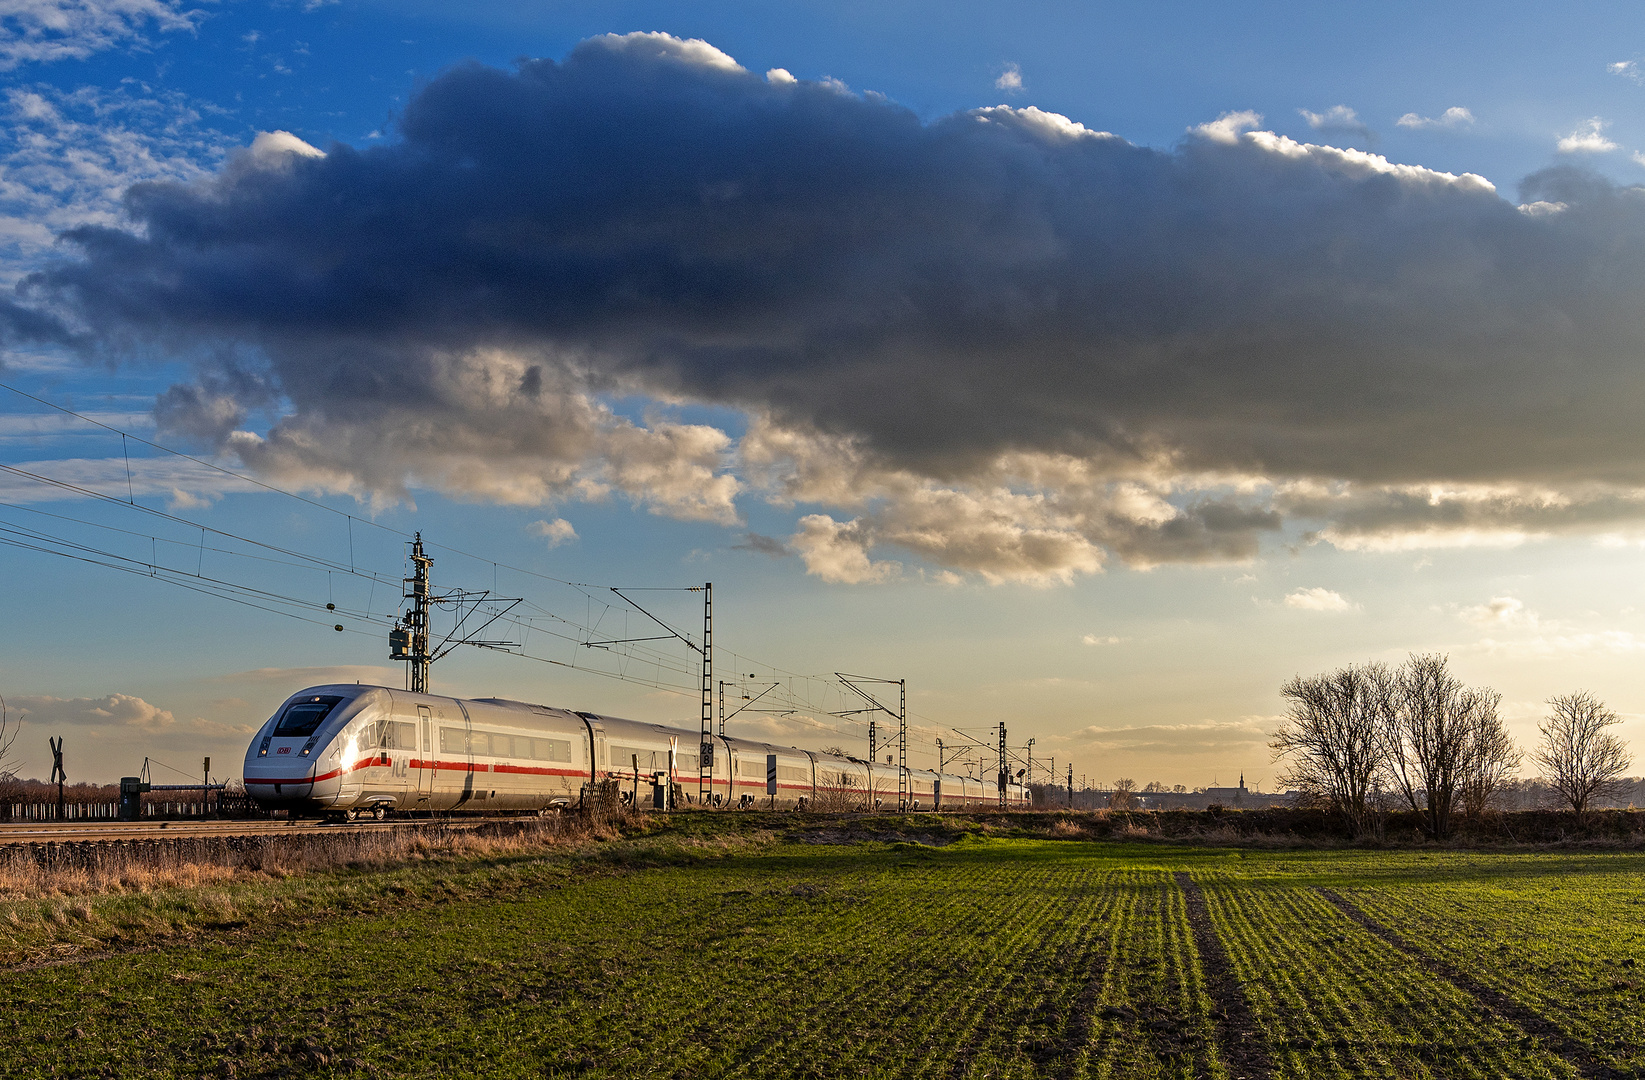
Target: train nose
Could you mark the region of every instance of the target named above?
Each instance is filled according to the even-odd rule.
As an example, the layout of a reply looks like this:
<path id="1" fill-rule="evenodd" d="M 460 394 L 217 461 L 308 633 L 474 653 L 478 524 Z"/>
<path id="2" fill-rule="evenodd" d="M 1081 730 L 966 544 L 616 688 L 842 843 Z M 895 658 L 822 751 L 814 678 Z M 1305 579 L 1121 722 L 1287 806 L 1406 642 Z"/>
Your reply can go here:
<path id="1" fill-rule="evenodd" d="M 309 798 L 314 792 L 316 781 L 316 756 L 311 745 L 308 754 L 302 754 L 307 739 L 270 739 L 266 747 L 255 747 L 245 762 L 244 779 L 248 795 L 259 802 L 266 804 L 280 804 Z"/>

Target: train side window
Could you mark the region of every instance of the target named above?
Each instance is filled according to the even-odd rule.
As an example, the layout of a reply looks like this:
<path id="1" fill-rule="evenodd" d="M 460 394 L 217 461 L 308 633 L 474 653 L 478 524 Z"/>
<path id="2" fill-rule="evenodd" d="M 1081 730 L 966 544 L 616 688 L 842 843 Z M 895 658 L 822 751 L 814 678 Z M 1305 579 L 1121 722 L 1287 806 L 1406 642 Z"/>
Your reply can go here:
<path id="1" fill-rule="evenodd" d="M 416 749 L 416 725 L 410 722 L 385 719 L 378 723 L 376 746 L 385 749 Z"/>
<path id="2" fill-rule="evenodd" d="M 532 759 L 568 763 L 572 761 L 570 741 L 538 738 L 530 740 L 532 750 L 531 755 Z"/>
<path id="3" fill-rule="evenodd" d="M 440 732 L 440 751 L 445 754 L 453 754 L 462 755 L 468 752 L 466 737 L 466 733 L 462 728 L 441 727 Z"/>

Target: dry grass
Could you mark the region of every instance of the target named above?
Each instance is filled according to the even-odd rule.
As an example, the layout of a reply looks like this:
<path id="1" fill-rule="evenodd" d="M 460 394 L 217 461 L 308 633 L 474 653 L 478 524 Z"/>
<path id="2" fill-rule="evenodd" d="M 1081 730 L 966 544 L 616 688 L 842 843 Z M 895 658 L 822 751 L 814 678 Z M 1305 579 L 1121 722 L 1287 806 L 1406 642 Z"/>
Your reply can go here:
<path id="1" fill-rule="evenodd" d="M 555 887 L 577 878 L 715 860 L 764 847 L 774 841 L 774 833 L 752 820 L 711 821 L 616 811 L 523 821 L 491 821 L 473 828 L 436 823 L 387 831 L 304 830 L 296 835 L 225 838 L 183 837 L 132 842 L 22 845 L 0 848 L 0 968 L 32 967 L 155 945 L 208 932 L 241 932 L 251 935 L 377 910 L 387 904 L 403 910 L 472 897 L 514 895 Z"/>
<path id="2" fill-rule="evenodd" d="M 0 902 L 46 898 L 145 893 L 283 879 L 290 876 L 338 870 L 377 870 L 437 861 L 536 854 L 616 838 L 639 827 L 639 822 L 622 812 L 599 815 L 563 815 L 542 820 L 495 822 L 460 829 L 441 822 L 389 830 L 357 831 L 314 830 L 286 836 L 206 837 L 66 844 L 19 844 L 0 847 Z"/>

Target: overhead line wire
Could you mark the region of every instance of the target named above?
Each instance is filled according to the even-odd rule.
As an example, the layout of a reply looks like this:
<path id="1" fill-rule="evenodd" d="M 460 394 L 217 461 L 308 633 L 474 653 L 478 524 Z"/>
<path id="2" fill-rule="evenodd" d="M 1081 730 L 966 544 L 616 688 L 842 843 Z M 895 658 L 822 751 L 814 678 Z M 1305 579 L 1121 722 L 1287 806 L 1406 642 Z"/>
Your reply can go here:
<path id="1" fill-rule="evenodd" d="M 361 572 L 353 559 L 353 540 L 352 529 L 353 523 L 356 519 L 371 527 L 398 537 L 403 540 L 408 539 L 407 534 L 402 531 L 391 526 L 385 525 L 368 517 L 359 517 L 315 499 L 297 493 L 238 471 L 223 466 L 204 458 L 181 451 L 175 449 L 153 440 L 145 438 L 94 418 L 78 411 L 58 404 L 46 398 L 31 393 L 9 383 L 0 382 L 0 387 L 29 400 L 58 412 L 75 418 L 85 423 L 109 432 L 121 436 L 123 448 L 127 440 L 135 441 L 140 444 L 170 455 L 186 460 L 219 474 L 236 479 L 266 491 L 291 498 L 309 506 L 346 519 L 349 524 L 350 563 L 346 566 L 340 562 L 284 548 L 231 533 L 195 522 L 185 518 L 135 503 L 134 490 L 128 490 L 128 500 L 124 505 L 115 498 L 88 488 L 32 473 L 26 470 L 10 465 L 0 464 L 0 469 L 35 481 L 68 490 L 85 496 L 110 502 L 118 505 L 123 505 L 149 513 L 164 519 L 208 531 L 217 535 L 247 543 L 303 561 L 295 564 L 286 564 L 300 567 L 310 565 L 323 568 L 331 572 L 347 573 L 353 576 L 369 579 L 375 583 L 390 580 L 375 572 Z M 451 545 L 429 542 L 428 546 L 437 550 L 442 550 L 482 563 L 489 563 L 495 571 L 500 567 L 509 569 L 513 572 L 522 574 L 542 580 L 554 582 L 577 590 L 583 593 L 592 602 L 597 602 L 596 597 L 583 591 L 600 587 L 590 583 L 576 582 L 553 575 L 512 565 L 484 557 Z M 510 649 L 497 650 L 532 659 L 542 659 L 546 662 L 576 670 L 590 672 L 654 687 L 671 689 L 683 693 L 687 692 L 654 681 L 648 682 L 643 680 L 635 679 L 623 674 L 611 674 L 596 668 L 531 656 L 522 651 L 516 652 Z M 663 656 L 660 652 L 653 650 L 630 649 L 612 654 L 622 659 L 627 660 L 640 659 L 659 668 L 666 666 L 671 670 L 683 675 L 690 675 L 689 671 L 665 664 Z M 774 673 L 781 673 L 788 676 L 792 679 L 797 679 L 808 683 L 815 682 L 824 683 L 826 692 L 826 684 L 830 681 L 821 676 L 806 675 L 771 665 L 756 664 Z M 568 626 L 573 626 L 591 633 L 597 632 L 597 628 L 578 624 L 571 620 L 550 612 L 535 603 L 530 605 L 548 616 L 564 623 Z M 922 718 L 948 730 L 953 730 L 985 749 L 991 749 L 988 745 L 976 740 L 955 728 L 949 729 L 927 717 Z M 680 587 L 624 587 L 631 591 L 674 591 Z M 228 582 L 218 582 L 223 588 L 246 588 L 247 591 L 263 595 L 272 596 L 277 594 L 269 594 L 262 591 L 239 586 Z M 241 558 L 263 558 L 258 556 L 237 552 L 233 552 L 214 548 L 213 551 Z M 159 567 L 152 564 L 142 564 L 137 560 L 127 560 L 140 565 L 146 565 L 152 570 L 158 571 L 163 570 L 169 574 L 181 573 L 170 568 Z M 128 489 L 132 489 L 132 481 L 129 463 L 129 451 L 122 451 L 127 463 Z M 108 529 L 119 532 L 128 532 L 109 526 L 104 526 L 89 522 L 80 521 L 80 523 L 92 527 Z M 827 711 L 816 707 L 808 699 L 803 706 L 803 711 Z M 686 636 L 677 634 L 687 645 L 700 652 L 702 650 Z M 726 650 L 727 655 L 740 659 L 755 659 L 745 655 Z M 169 543 L 177 544 L 181 542 L 166 538 L 150 536 L 149 538 L 157 542 L 164 540 Z M 835 718 L 859 727 L 864 726 L 859 722 L 850 721 L 840 717 Z M 1012 759 L 1021 760 L 1020 756 L 1013 754 L 1008 747 L 1007 758 Z M 918 741 L 927 746 L 935 745 L 928 740 L 920 738 Z M 36 513 L 47 514 L 43 511 L 36 511 L 26 507 L 15 507 Z M 602 604 L 606 612 L 614 609 L 614 605 Z M 505 618 L 503 621 L 511 622 L 517 624 L 522 620 Z M 210 590 L 198 590 L 214 595 L 224 594 Z M 525 624 L 534 629 L 543 629 L 528 621 Z M 81 558 L 77 561 L 96 563 L 96 560 Z M 134 573 L 138 572 L 128 567 L 113 567 L 117 569 L 124 569 Z M 308 603 L 287 598 L 284 602 L 297 603 Z M 15 546 L 28 547 L 12 541 L 7 541 Z M 280 560 L 268 559 L 262 559 L 267 562 L 276 563 Z M 552 634 L 567 640 L 572 640 L 564 635 Z M 108 557 L 117 558 L 125 558 L 105 553 Z M 651 657 L 643 657 L 638 654 L 650 653 Z M 789 697 L 790 703 L 794 703 L 795 698 Z M 80 520 L 65 517 L 64 520 Z M 62 552 L 47 552 L 62 555 Z M 236 599 L 232 597 L 224 596 L 225 599 Z M 235 602 L 247 603 L 242 599 Z M 291 615 L 287 612 L 275 612 L 278 613 Z M 258 607 L 259 605 L 252 604 L 248 606 Z M 368 613 L 367 618 L 373 617 Z M 290 617 L 302 618 L 294 615 Z M 545 630 L 542 632 L 553 633 Z"/>

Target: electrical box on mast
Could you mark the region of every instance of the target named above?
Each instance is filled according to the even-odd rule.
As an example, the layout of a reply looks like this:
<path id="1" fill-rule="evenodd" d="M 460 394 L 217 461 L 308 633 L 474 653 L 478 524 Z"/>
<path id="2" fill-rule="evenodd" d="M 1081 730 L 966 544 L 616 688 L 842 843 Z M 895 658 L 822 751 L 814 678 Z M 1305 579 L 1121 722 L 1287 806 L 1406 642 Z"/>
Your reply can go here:
<path id="1" fill-rule="evenodd" d="M 519 642 L 479 639 L 475 636 L 522 601 L 518 598 L 492 598 L 490 591 L 447 590 L 438 595 L 433 594 L 430 582 L 430 568 L 434 560 L 427 554 L 419 531 L 415 536 L 408 558 L 413 567 L 412 575 L 404 579 L 404 598 L 411 602 L 389 633 L 390 659 L 407 662 L 408 689 L 414 693 L 427 693 L 430 666 L 457 646 L 466 644 L 484 648 L 501 648 L 517 646 Z M 435 603 L 456 605 L 460 610 L 455 629 L 436 645 L 431 645 L 430 610 Z M 495 610 L 477 629 L 463 631 L 468 619 L 487 600 L 507 605 Z"/>

